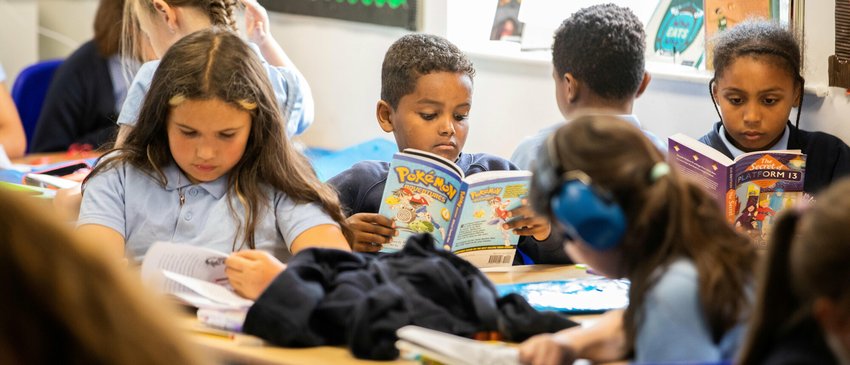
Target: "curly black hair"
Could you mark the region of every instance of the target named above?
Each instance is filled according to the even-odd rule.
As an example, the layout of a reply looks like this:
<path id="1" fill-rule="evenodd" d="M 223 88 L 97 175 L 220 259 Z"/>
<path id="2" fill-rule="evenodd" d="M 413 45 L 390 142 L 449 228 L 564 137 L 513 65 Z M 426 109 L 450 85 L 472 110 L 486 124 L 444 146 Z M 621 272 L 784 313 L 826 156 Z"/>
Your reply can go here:
<path id="1" fill-rule="evenodd" d="M 786 70 L 789 76 L 793 78 L 801 91 L 798 106 L 802 105 L 803 89 L 805 81 L 801 73 L 802 63 L 801 47 L 794 33 L 777 22 L 760 19 L 749 19 L 716 35 L 711 41 L 713 45 L 713 58 L 714 76 L 709 84 L 709 90 L 713 100 L 712 88 L 718 78 L 722 78 L 725 71 L 734 61 L 744 56 L 755 57 L 772 63 Z M 796 120 L 796 124 L 799 125 L 800 109 L 798 108 Z M 719 116 L 721 113 L 714 102 Z"/>
<path id="2" fill-rule="evenodd" d="M 381 99 L 388 103 L 392 108 L 397 108 L 399 102 L 402 97 L 413 92 L 419 77 L 434 72 L 448 72 L 463 73 L 469 76 L 472 81 L 475 73 L 472 63 L 459 48 L 444 38 L 435 35 L 423 34 L 408 34 L 400 38 L 392 44 L 386 53 L 382 66 L 381 79 Z"/>
<path id="3" fill-rule="evenodd" d="M 775 62 L 786 70 L 797 82 L 803 79 L 801 73 L 801 52 L 799 44 L 793 32 L 783 27 L 778 22 L 751 19 L 736 25 L 718 34 L 713 40 L 713 65 L 715 72 L 715 79 L 721 77 L 729 65 L 741 56 L 751 56 L 755 57 L 766 56 L 768 60 Z"/>
<path id="4" fill-rule="evenodd" d="M 611 4 L 600 4 L 581 9 L 565 20 L 555 32 L 553 48 L 553 65 L 559 76 L 570 73 L 577 79 L 587 84 L 592 91 L 601 97 L 614 100 L 620 100 L 635 95 L 643 79 L 644 71 L 645 32 L 641 21 L 627 8 Z"/>

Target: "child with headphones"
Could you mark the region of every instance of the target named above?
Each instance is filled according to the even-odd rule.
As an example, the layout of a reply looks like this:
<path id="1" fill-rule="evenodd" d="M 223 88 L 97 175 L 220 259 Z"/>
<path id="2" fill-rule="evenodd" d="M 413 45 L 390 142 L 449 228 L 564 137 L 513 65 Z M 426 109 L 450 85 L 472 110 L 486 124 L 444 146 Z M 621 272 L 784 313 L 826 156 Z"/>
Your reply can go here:
<path id="1" fill-rule="evenodd" d="M 801 50 L 793 32 L 776 23 L 762 20 L 741 23 L 719 34 L 714 41 L 714 77 L 709 84 L 711 97 L 720 118 L 711 131 L 699 140 L 732 158 L 747 152 L 770 150 L 799 149 L 807 155 L 804 191 L 814 193 L 829 185 L 832 180 L 850 173 L 850 147 L 833 135 L 821 132 L 811 132 L 800 130 L 799 125 L 804 85 L 804 80 L 801 74 Z M 796 122 L 792 125 L 789 120 L 791 109 L 797 107 Z"/>
<path id="2" fill-rule="evenodd" d="M 755 249 L 725 221 L 715 201 L 698 186 L 686 179 L 664 162 L 664 157 L 637 127 L 614 116 L 584 116 L 560 128 L 547 139 L 539 154 L 530 195 L 533 208 L 561 226 L 567 252 L 577 262 L 586 263 L 606 277 L 630 279 L 629 306 L 623 310 L 606 313 L 592 326 L 532 337 L 520 346 L 520 360 L 528 365 L 570 363 L 576 358 L 606 361 L 632 359 L 638 362 L 711 361 L 729 360 L 734 357 L 751 304 L 752 271 Z"/>

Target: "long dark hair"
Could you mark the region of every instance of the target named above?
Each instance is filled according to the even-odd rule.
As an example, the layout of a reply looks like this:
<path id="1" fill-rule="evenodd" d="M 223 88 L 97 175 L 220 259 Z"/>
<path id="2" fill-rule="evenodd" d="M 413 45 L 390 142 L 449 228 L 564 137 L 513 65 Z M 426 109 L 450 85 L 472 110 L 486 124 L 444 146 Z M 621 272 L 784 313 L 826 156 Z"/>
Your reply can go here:
<path id="1" fill-rule="evenodd" d="M 773 348 L 773 341 L 784 331 L 791 329 L 795 324 L 809 316 L 811 302 L 817 297 L 827 297 L 839 303 L 850 303 L 850 232 L 847 228 L 847 223 L 850 219 L 850 180 L 842 179 L 834 184 L 820 195 L 812 208 L 805 212 L 798 209 L 785 210 L 774 225 L 766 263 L 762 269 L 754 314 L 751 319 L 747 336 L 738 359 L 741 364 L 760 364 Z"/>
<path id="2" fill-rule="evenodd" d="M 144 101 L 138 121 L 117 153 L 108 154 L 89 175 L 86 182 L 94 176 L 119 164 L 127 163 L 149 174 L 165 187 L 167 180 L 161 169 L 174 162 L 167 137 L 167 121 L 171 108 L 184 100 L 200 100 L 219 99 L 251 114 L 252 120 L 250 133 L 243 156 L 228 174 L 228 191 L 246 209 L 242 240 L 249 248 L 255 248 L 254 231 L 262 211 L 267 208 L 268 198 L 263 188 L 267 186 L 284 193 L 295 202 L 302 204 L 316 202 L 339 224 L 345 236 L 350 242 L 351 233 L 345 221 L 336 193 L 328 186 L 320 182 L 307 159 L 291 145 L 282 127 L 281 114 L 273 97 L 274 93 L 265 70 L 254 52 L 236 35 L 228 31 L 215 28 L 194 33 L 180 40 L 166 53 L 154 75 L 150 89 Z M 237 217 L 232 200 L 228 200 L 233 216 Z M 238 237 L 234 237 L 234 250 L 236 245 Z"/>
<path id="3" fill-rule="evenodd" d="M 698 186 L 680 175 L 675 168 L 666 175 L 654 179 L 650 177 L 652 168 L 665 159 L 638 128 L 614 116 L 593 116 L 579 118 L 558 129 L 554 138 L 559 147 L 559 159 L 563 170 L 583 170 L 596 185 L 611 192 L 627 217 L 627 229 L 620 247 L 622 251 L 622 273 L 631 280 L 630 303 L 625 313 L 624 324 L 628 348 L 633 350 L 637 331 L 647 292 L 657 283 L 656 270 L 663 269 L 679 258 L 687 258 L 693 261 L 697 269 L 700 302 L 704 317 L 714 340 L 719 341 L 725 332 L 744 319 L 750 307 L 747 292 L 752 279 L 752 268 L 756 250 L 745 237 L 737 233 L 723 218 L 718 203 Z"/>

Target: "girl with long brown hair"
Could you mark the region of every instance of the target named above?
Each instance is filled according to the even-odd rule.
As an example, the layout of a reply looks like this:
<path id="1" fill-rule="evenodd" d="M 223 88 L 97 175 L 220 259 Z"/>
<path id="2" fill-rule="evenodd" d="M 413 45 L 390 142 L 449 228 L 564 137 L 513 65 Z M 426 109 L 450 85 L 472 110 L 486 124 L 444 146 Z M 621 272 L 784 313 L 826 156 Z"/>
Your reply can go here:
<path id="1" fill-rule="evenodd" d="M 577 262 L 586 263 L 605 276 L 630 279 L 629 305 L 625 310 L 608 313 L 595 326 L 565 330 L 561 333 L 534 337 L 521 345 L 522 361 L 534 364 L 559 363 L 577 356 L 603 362 L 633 358 L 636 362 L 713 361 L 730 360 L 733 356 L 750 306 L 751 270 L 755 256 L 754 247 L 725 222 L 716 202 L 704 193 L 703 189 L 671 169 L 659 152 L 638 128 L 613 116 L 595 116 L 576 119 L 556 131 L 541 150 L 532 184 L 531 198 L 536 208 L 564 228 L 567 253 Z"/>
<path id="2" fill-rule="evenodd" d="M 123 146 L 105 156 L 85 181 L 83 202 L 78 222 L 79 229 L 108 248 L 140 259 L 154 241 L 172 241 L 235 252 L 244 249 L 258 249 L 265 252 L 234 253 L 228 261 L 230 281 L 238 293 L 255 298 L 283 267 L 280 261 L 305 248 L 319 246 L 349 250 L 346 237 L 350 234 L 334 191 L 319 181 L 306 158 L 293 147 L 282 127 L 281 116 L 263 67 L 255 54 L 238 36 L 223 30 L 211 29 L 195 33 L 180 40 L 167 52 L 154 76 L 150 91 L 143 105 L 138 126 L 132 130 Z"/>

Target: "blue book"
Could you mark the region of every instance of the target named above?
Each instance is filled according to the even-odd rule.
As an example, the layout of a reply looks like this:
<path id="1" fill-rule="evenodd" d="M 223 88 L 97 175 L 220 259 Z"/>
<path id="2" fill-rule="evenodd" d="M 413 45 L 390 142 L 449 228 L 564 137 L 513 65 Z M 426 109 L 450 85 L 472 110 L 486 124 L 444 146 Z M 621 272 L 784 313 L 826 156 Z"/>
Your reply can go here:
<path id="1" fill-rule="evenodd" d="M 601 313 L 613 309 L 625 308 L 628 304 L 629 281 L 620 279 L 610 279 L 602 277 L 588 277 L 557 281 L 551 281 L 496 285 L 500 297 L 514 292 L 524 297 L 534 309 L 545 311 L 555 311 L 576 314 L 590 314 Z"/>
<path id="2" fill-rule="evenodd" d="M 410 236 L 419 233 L 429 233 L 434 237 L 437 245 L 460 256 L 479 267 L 510 266 L 514 258 L 519 237 L 510 230 L 503 229 L 502 225 L 510 220 L 507 213 L 521 204 L 521 200 L 527 195 L 531 173 L 527 171 L 490 171 L 478 173 L 466 177 L 457 165 L 437 155 L 414 149 L 407 149 L 395 154 L 391 163 L 379 213 L 393 220 L 399 233 L 390 243 L 384 244 L 383 252 L 395 252 L 401 249 Z"/>

